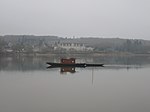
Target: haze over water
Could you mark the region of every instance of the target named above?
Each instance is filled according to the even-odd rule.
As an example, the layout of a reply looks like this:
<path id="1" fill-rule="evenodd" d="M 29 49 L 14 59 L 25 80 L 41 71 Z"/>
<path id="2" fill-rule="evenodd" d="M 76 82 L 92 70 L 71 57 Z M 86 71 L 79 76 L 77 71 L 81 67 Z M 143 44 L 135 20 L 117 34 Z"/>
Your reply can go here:
<path id="1" fill-rule="evenodd" d="M 145 42 L 144 40 L 150 40 L 149 35 L 150 37 L 150 15 L 149 13 L 150 9 L 150 0 L 0 0 L 0 59 L 0 112 L 150 112 L 150 57 L 144 54 L 149 55 L 149 41 Z M 121 50 L 125 52 L 140 53 L 140 57 L 124 56 L 115 57 L 109 56 L 103 57 L 77 56 L 77 62 L 90 63 L 104 63 L 105 67 L 95 68 L 90 67 L 82 68 L 53 68 L 47 69 L 46 61 L 55 62 L 59 62 L 62 56 L 54 57 L 24 57 L 20 56 L 4 57 L 2 56 L 14 50 L 10 56 L 21 51 L 25 48 L 27 53 L 32 51 L 33 46 L 41 46 L 37 44 L 33 45 L 34 41 L 30 38 L 33 42 L 29 43 L 29 42 L 23 44 L 23 39 L 16 39 L 16 43 L 12 45 L 11 41 L 5 42 L 6 37 L 2 35 L 56 35 L 60 37 L 72 38 L 85 37 L 90 37 L 130 39 L 143 39 L 141 40 L 128 41 L 124 45 L 123 42 L 118 47 L 115 42 L 111 46 L 108 41 L 108 47 L 102 47 L 100 43 L 91 45 L 97 45 L 99 51 L 107 49 L 108 52 L 116 50 L 117 52 Z M 44 36 L 40 39 L 45 43 Z M 19 43 L 19 46 L 14 46 Z"/>
<path id="2" fill-rule="evenodd" d="M 0 62 L 0 112 L 101 112 L 99 111 L 106 112 L 150 112 L 150 75 L 150 57 L 88 57 L 78 57 L 76 62 L 97 63 L 104 63 L 106 67 L 94 68 L 75 68 L 75 73 L 65 72 L 60 72 L 61 68 L 57 68 L 47 69 L 45 62 L 50 61 L 55 62 L 59 62 L 60 57 L 52 57 L 48 58 L 40 57 L 0 57 Z"/>

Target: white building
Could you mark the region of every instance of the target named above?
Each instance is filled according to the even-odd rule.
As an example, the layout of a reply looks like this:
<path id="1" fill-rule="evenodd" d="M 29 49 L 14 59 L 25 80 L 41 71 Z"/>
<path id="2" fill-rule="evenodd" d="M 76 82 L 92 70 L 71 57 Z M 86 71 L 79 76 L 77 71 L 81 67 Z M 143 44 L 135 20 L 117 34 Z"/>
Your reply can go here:
<path id="1" fill-rule="evenodd" d="M 59 49 L 64 49 L 68 51 L 70 50 L 74 51 L 72 50 L 79 51 L 85 51 L 89 50 L 89 48 L 85 47 L 86 46 L 82 43 L 69 43 L 65 42 L 61 43 L 60 42 L 56 44 L 55 45 L 54 50 Z M 90 49 L 90 50 L 91 50 L 92 49 Z"/>

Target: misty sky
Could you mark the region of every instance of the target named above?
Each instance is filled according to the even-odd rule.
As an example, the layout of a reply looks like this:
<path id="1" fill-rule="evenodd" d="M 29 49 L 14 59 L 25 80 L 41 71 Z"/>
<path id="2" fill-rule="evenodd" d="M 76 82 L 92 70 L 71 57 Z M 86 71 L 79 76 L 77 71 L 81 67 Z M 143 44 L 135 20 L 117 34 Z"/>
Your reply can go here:
<path id="1" fill-rule="evenodd" d="M 14 34 L 47 35 L 53 35 L 67 37 L 77 36 L 78 37 L 84 36 L 103 37 L 112 37 L 129 38 L 133 38 L 150 39 L 150 0 L 0 0 L 0 35 Z"/>

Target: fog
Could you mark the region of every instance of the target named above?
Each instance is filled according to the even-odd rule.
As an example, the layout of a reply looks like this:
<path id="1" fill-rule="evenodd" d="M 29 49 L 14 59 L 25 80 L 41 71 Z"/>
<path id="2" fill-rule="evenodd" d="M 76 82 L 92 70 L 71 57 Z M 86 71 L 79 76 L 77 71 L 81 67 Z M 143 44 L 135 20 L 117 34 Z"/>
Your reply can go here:
<path id="1" fill-rule="evenodd" d="M 19 34 L 24 34 L 29 35 L 27 34 L 38 35 L 53 35 L 67 37 L 73 37 L 71 36 L 81 37 L 85 36 L 90 37 L 90 36 L 95 37 L 102 37 L 106 38 L 113 37 L 126 38 L 149 39 L 150 35 L 149 28 L 150 30 L 150 16 L 149 12 L 150 8 L 149 6 L 150 2 L 149 0 L 0 0 L 0 35 Z"/>

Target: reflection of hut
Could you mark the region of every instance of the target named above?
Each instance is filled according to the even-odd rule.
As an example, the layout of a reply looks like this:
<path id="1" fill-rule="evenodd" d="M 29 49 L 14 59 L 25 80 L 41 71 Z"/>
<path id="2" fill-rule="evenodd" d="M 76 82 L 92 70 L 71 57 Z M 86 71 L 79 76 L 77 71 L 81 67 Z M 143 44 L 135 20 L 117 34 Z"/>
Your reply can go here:
<path id="1" fill-rule="evenodd" d="M 67 73 L 68 72 L 73 73 L 77 72 L 75 71 L 75 67 L 62 67 L 60 71 L 62 73 Z"/>
<path id="2" fill-rule="evenodd" d="M 66 64 L 75 64 L 75 58 L 65 59 L 62 58 L 61 61 L 61 63 Z"/>

